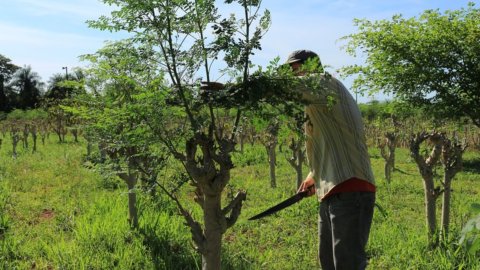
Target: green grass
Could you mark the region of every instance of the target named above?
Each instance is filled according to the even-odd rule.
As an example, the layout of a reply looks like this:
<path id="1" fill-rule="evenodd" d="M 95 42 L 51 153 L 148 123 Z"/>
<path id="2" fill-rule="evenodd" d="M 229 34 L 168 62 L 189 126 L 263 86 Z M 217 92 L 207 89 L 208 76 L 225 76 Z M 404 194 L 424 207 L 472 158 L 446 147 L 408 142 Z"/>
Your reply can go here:
<path id="1" fill-rule="evenodd" d="M 9 138 L 4 138 L 0 153 L 0 269 L 199 269 L 201 259 L 192 246 L 189 232 L 173 203 L 160 193 L 154 198 L 145 194 L 139 194 L 140 223 L 138 231 L 131 230 L 127 221 L 127 196 L 125 184 L 105 180 L 97 171 L 83 167 L 82 155 L 87 151 L 83 143 L 58 143 L 52 135 L 45 146 L 39 144 L 37 154 L 20 146 L 17 159 L 12 158 Z M 466 152 L 465 171 L 458 174 L 453 184 L 450 239 L 443 244 L 444 248 L 428 250 L 424 213 L 422 180 L 415 165 L 404 148 L 397 150 L 396 168 L 390 186 L 383 179 L 383 163 L 377 149 L 371 148 L 371 159 L 377 182 L 377 203 L 386 211 L 384 216 L 379 210 L 375 212 L 370 239 L 367 249 L 370 260 L 369 269 L 480 269 L 479 259 L 469 257 L 456 245 L 461 228 L 471 216 L 469 209 L 471 203 L 480 201 L 480 153 Z M 294 194 L 295 190 L 295 171 L 287 164 L 283 153 L 279 153 L 277 171 L 277 189 L 270 188 L 268 165 L 264 148 L 246 145 L 244 155 L 234 154 L 237 166 L 232 172 L 232 180 L 227 188 L 233 192 L 243 188 L 248 194 L 239 220 L 224 236 L 223 254 L 223 269 L 318 269 L 317 254 L 317 202 L 313 196 L 272 216 L 256 221 L 247 221 L 249 217 Z M 181 188 L 181 200 L 185 207 L 191 208 L 195 217 L 199 219 L 201 212 L 193 201 L 193 190 L 188 184 Z"/>

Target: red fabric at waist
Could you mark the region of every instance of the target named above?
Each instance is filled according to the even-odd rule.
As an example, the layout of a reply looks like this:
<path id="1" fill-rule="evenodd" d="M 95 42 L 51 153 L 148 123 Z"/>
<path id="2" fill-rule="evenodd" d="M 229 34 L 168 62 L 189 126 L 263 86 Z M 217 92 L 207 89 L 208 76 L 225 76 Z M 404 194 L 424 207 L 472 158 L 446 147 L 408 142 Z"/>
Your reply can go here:
<path id="1" fill-rule="evenodd" d="M 376 186 L 371 183 L 367 181 L 357 178 L 353 177 L 337 185 L 331 189 L 328 193 L 323 196 L 322 200 L 323 200 L 332 195 L 345 192 L 376 192 Z"/>

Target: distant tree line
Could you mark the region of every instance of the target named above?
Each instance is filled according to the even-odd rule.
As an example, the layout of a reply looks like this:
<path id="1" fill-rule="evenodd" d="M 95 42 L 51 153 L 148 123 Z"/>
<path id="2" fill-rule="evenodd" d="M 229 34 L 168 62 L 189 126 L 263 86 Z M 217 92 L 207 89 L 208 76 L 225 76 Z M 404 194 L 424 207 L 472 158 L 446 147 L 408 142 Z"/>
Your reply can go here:
<path id="1" fill-rule="evenodd" d="M 83 87 L 78 87 L 78 83 L 83 79 L 83 72 L 79 69 L 75 69 L 69 74 L 53 74 L 46 85 L 38 73 L 32 70 L 29 65 L 22 67 L 13 64 L 9 58 L 0 53 L 0 115 L 8 113 L 16 109 L 26 110 L 31 109 L 58 104 L 59 101 L 78 93 L 78 89 L 83 89 Z"/>

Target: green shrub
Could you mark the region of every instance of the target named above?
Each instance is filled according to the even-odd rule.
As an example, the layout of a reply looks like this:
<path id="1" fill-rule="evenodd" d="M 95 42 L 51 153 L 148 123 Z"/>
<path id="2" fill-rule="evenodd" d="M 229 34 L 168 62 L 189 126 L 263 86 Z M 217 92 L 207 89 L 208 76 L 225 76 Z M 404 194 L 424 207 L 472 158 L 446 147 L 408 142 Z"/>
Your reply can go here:
<path id="1" fill-rule="evenodd" d="M 233 154 L 232 159 L 235 165 L 235 166 L 242 167 L 260 164 L 268 163 L 267 160 L 268 156 L 263 147 L 262 148 L 258 147 L 245 147 L 243 153 L 237 152 Z"/>
<path id="2" fill-rule="evenodd" d="M 4 183 L 0 181 L 0 239 L 2 239 L 9 228 L 10 226 L 11 221 L 7 213 L 7 208 L 9 204 L 10 197 Z"/>
<path id="3" fill-rule="evenodd" d="M 464 227 L 461 232 L 461 237 L 458 243 L 471 255 L 476 256 L 480 256 L 480 204 L 472 204 L 471 209 L 473 213 L 478 215 L 468 221 Z"/>

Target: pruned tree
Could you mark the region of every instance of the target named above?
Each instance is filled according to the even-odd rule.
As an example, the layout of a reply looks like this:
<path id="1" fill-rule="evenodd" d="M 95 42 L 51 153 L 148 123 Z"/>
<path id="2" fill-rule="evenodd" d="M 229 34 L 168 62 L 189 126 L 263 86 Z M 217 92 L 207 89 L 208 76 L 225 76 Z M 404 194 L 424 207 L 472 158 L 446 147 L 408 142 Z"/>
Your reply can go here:
<path id="1" fill-rule="evenodd" d="M 384 170 L 385 180 L 386 178 L 387 183 L 390 183 L 391 179 L 391 174 L 394 169 L 395 159 L 395 152 L 397 140 L 397 134 L 394 132 L 387 132 L 383 135 L 385 136 L 385 141 L 379 145 L 381 155 L 385 161 Z"/>
<path id="2" fill-rule="evenodd" d="M 276 171 L 277 159 L 276 150 L 278 143 L 278 138 L 280 127 L 280 123 L 278 119 L 272 118 L 267 124 L 266 128 L 262 131 L 258 137 L 261 142 L 265 148 L 268 157 L 269 167 L 270 185 L 272 188 L 276 188 Z"/>
<path id="3" fill-rule="evenodd" d="M 23 131 L 22 129 L 23 137 L 22 135 L 23 147 L 26 149 L 28 149 L 29 145 L 28 142 L 28 138 L 30 134 L 30 125 L 26 120 L 23 124 Z"/>
<path id="4" fill-rule="evenodd" d="M 152 133 L 146 132 L 147 127 L 142 116 L 137 110 L 147 109 L 139 106 L 137 96 L 157 87 L 162 75 L 155 68 L 147 69 L 156 62 L 146 59 L 139 61 L 139 57 L 145 57 L 151 53 L 147 46 L 137 47 L 128 39 L 109 43 L 94 54 L 84 55 L 82 59 L 90 61 L 89 69 L 85 69 L 87 84 L 94 89 L 95 95 L 83 94 L 76 97 L 59 107 L 71 126 L 78 123 L 84 127 L 87 141 L 87 158 L 91 155 L 93 142 L 98 144 L 101 159 L 95 161 L 100 169 L 112 173 L 124 181 L 128 190 L 128 221 L 132 228 L 138 229 L 137 186 L 142 174 L 141 170 L 154 172 L 155 168 L 140 167 L 140 160 L 146 155 L 151 155 L 150 147 L 156 145 L 151 141 Z"/>
<path id="5" fill-rule="evenodd" d="M 290 142 L 288 144 L 289 152 L 290 156 L 286 156 L 288 162 L 294 169 L 296 173 L 296 185 L 297 189 L 299 188 L 304 179 L 303 176 L 303 167 L 306 160 L 306 156 L 305 137 L 304 129 L 306 121 L 304 112 L 297 110 L 297 111 L 288 116 L 286 120 L 288 129 L 287 128 L 288 135 L 287 137 Z"/>
<path id="6" fill-rule="evenodd" d="M 131 62 L 115 57 L 107 63 L 110 82 L 114 81 L 117 67 L 130 64 L 139 68 L 128 74 L 122 73 L 122 82 L 128 81 L 132 87 L 119 91 L 125 98 L 125 103 L 133 106 L 129 112 L 139 115 L 142 123 L 149 127 L 145 131 L 154 135 L 157 143 L 163 145 L 185 170 L 189 180 L 195 190 L 195 202 L 199 205 L 203 215 L 200 221 L 195 220 L 189 210 L 185 208 L 174 192 L 163 185 L 159 185 L 177 205 L 191 231 L 193 241 L 202 258 L 202 269 L 221 269 L 221 237 L 238 219 L 247 192 L 241 190 L 222 208 L 222 194 L 230 179 L 230 171 L 234 166 L 230 155 L 235 148 L 235 141 L 243 111 L 261 106 L 266 103 L 265 94 L 279 92 L 290 87 L 289 82 L 272 79 L 269 75 L 275 72 L 273 68 L 263 73 L 251 74 L 251 56 L 255 50 L 260 48 L 259 40 L 271 24 L 268 10 L 262 16 L 259 11 L 261 1 L 229 0 L 227 4 L 238 3 L 241 8 L 241 20 L 233 14 L 226 18 L 218 16 L 214 0 L 184 0 L 176 1 L 166 0 L 156 1 L 104 0 L 104 2 L 118 7 L 109 17 L 105 16 L 90 22 L 90 26 L 104 30 L 129 32 L 134 36 L 130 40 L 135 58 L 142 61 Z M 211 73 L 212 63 L 221 56 L 235 83 L 227 83 L 225 88 L 212 82 Z M 234 116 L 230 128 L 224 129 L 215 112 L 220 110 L 232 111 Z M 154 87 L 138 83 L 149 79 L 152 70 L 160 69 L 163 76 L 156 77 Z M 269 103 L 285 104 L 285 95 L 278 94 L 269 99 Z M 207 36 L 206 30 L 211 25 L 214 37 Z M 148 66 L 136 65 L 144 61 L 150 62 Z M 200 81 L 205 81 L 204 87 L 200 87 Z M 100 93 L 97 88 L 93 93 Z M 151 66 L 150 61 L 156 62 Z"/>
<path id="7" fill-rule="evenodd" d="M 306 157 L 306 151 L 304 146 L 305 142 L 302 136 L 296 140 L 293 136 L 288 146 L 291 152 L 291 156 L 287 158 L 287 159 L 289 163 L 295 170 L 297 176 L 296 179 L 296 185 L 297 189 L 299 188 L 304 179 L 303 176 L 303 165 L 305 161 Z"/>
<path id="8" fill-rule="evenodd" d="M 19 141 L 23 139 L 21 137 L 19 128 L 14 124 L 11 127 L 10 131 L 10 135 L 12 143 L 12 155 L 14 159 L 16 159 L 18 154 L 17 151 L 17 146 Z"/>
<path id="9" fill-rule="evenodd" d="M 49 122 L 50 122 L 55 133 L 57 134 L 58 140 L 60 143 L 65 142 L 65 135 L 67 134 L 66 123 L 66 116 L 64 110 L 59 106 L 52 106 L 48 108 L 49 118 Z"/>
<path id="10" fill-rule="evenodd" d="M 30 125 L 29 131 L 32 136 L 32 140 L 33 144 L 32 149 L 32 153 L 35 153 L 37 150 L 37 126 L 34 122 L 34 124 Z"/>
<path id="11" fill-rule="evenodd" d="M 410 154 L 417 164 L 420 173 L 423 178 L 427 225 L 428 231 L 428 239 L 431 247 L 437 246 L 438 242 L 438 237 L 440 234 L 446 236 L 448 232 L 450 211 L 451 183 L 455 174 L 461 170 L 462 166 L 462 156 L 467 146 L 455 140 L 452 144 L 452 141 L 446 137 L 444 133 L 434 132 L 430 133 L 422 132 L 412 136 L 410 144 Z M 435 186 L 434 169 L 439 162 L 443 164 L 444 172 L 443 180 L 440 186 Z M 436 204 L 436 200 L 443 194 L 441 229 L 437 229 Z M 421 152 L 421 144 L 428 140 L 432 145 L 432 149 L 426 158 Z"/>
<path id="12" fill-rule="evenodd" d="M 443 181 L 441 181 L 441 185 L 443 189 L 442 210 L 441 222 L 442 234 L 440 234 L 444 237 L 446 237 L 449 231 L 450 215 L 451 188 L 451 184 L 456 174 L 462 170 L 463 166 L 463 153 L 465 152 L 467 145 L 465 142 L 461 142 L 455 137 L 452 139 L 445 138 L 444 143 L 442 148 L 441 161 L 444 170 Z"/>
<path id="13" fill-rule="evenodd" d="M 40 119 L 38 125 L 38 132 L 40 135 L 41 141 L 43 146 L 44 144 L 45 146 L 45 141 L 49 132 L 49 123 L 47 119 Z"/>
<path id="14" fill-rule="evenodd" d="M 428 238 L 430 246 L 436 246 L 438 241 L 435 237 L 438 233 L 436 219 L 436 201 L 440 194 L 440 189 L 435 187 L 434 176 L 434 168 L 440 158 L 441 154 L 443 139 L 443 135 L 437 132 L 429 133 L 423 132 L 412 136 L 410 144 L 410 154 L 417 164 L 420 173 L 423 179 L 424 195 L 428 233 Z M 420 145 L 427 140 L 429 140 L 433 146 L 429 155 L 425 159 L 420 150 Z"/>

